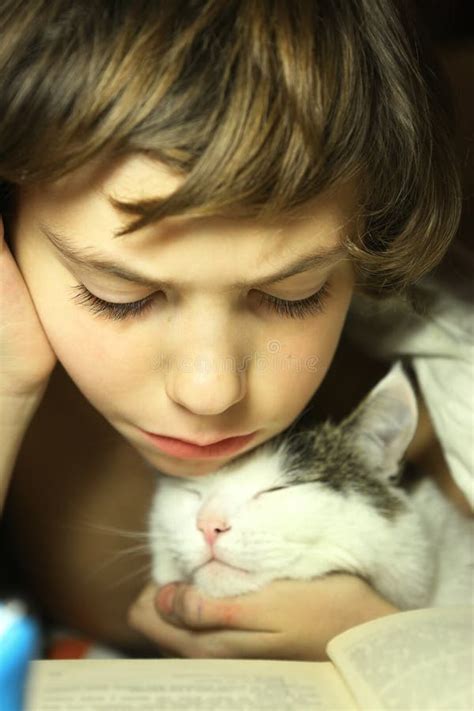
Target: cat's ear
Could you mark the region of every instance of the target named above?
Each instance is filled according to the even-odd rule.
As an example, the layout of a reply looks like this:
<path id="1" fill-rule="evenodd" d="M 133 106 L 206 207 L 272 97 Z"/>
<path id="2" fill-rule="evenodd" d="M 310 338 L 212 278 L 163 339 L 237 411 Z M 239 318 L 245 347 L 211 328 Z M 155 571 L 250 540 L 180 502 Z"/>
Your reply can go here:
<path id="1" fill-rule="evenodd" d="M 418 419 L 418 410 L 415 394 L 409 379 L 405 373 L 400 362 L 397 362 L 388 373 L 370 392 L 350 418 L 352 431 L 355 435 L 357 446 L 368 465 L 383 471 L 389 478 L 398 472 L 400 462 L 415 433 Z"/>

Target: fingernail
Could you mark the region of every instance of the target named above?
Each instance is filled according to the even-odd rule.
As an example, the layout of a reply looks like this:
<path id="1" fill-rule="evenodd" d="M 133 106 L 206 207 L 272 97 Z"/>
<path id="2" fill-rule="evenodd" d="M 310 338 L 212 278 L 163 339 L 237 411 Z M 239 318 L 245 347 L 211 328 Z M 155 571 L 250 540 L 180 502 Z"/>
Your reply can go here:
<path id="1" fill-rule="evenodd" d="M 159 592 L 157 600 L 158 606 L 163 613 L 167 615 L 171 614 L 173 607 L 173 602 L 176 588 L 173 584 L 169 586 L 164 586 Z"/>

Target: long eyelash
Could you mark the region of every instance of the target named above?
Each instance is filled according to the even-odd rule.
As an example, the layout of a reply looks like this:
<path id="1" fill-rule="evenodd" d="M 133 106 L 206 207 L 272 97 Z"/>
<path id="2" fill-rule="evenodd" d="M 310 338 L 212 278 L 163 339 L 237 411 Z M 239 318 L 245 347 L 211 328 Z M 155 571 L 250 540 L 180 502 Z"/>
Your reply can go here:
<path id="1" fill-rule="evenodd" d="M 72 291 L 76 292 L 71 299 L 77 303 L 85 305 L 96 315 L 102 315 L 110 319 L 119 320 L 136 317 L 144 313 L 153 305 L 153 296 L 149 296 L 135 302 L 119 303 L 108 302 L 94 295 L 81 283 L 72 287 Z M 265 305 L 281 316 L 301 319 L 313 314 L 322 312 L 330 293 L 329 286 L 327 282 L 318 292 L 302 300 L 290 301 L 281 299 L 268 294 L 259 293 L 259 305 Z"/>
<path id="2" fill-rule="evenodd" d="M 291 301 L 280 299 L 271 295 L 262 293 L 259 294 L 260 299 L 259 303 L 264 304 L 275 311 L 282 316 L 294 318 L 304 318 L 313 314 L 323 312 L 325 305 L 330 294 L 329 284 L 325 283 L 318 292 L 302 300 Z"/>
<path id="3" fill-rule="evenodd" d="M 118 303 L 114 303 L 103 300 L 91 293 L 82 283 L 72 287 L 72 291 L 76 292 L 71 299 L 77 303 L 86 305 L 94 314 L 102 315 L 115 320 L 120 320 L 128 318 L 132 318 L 142 314 L 153 305 L 153 297 L 149 296 L 136 302 Z"/>

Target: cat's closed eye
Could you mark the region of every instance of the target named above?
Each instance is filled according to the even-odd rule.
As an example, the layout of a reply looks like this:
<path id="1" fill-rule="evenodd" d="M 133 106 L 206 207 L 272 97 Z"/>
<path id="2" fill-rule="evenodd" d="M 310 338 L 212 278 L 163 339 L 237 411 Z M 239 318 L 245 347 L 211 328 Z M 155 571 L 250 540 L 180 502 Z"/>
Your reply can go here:
<path id="1" fill-rule="evenodd" d="M 199 497 L 200 498 L 202 498 L 202 493 L 197 490 L 186 487 L 182 487 L 183 490 Z"/>
<path id="2" fill-rule="evenodd" d="M 286 486 L 278 486 L 268 489 L 264 490 L 256 494 L 254 498 L 257 498 L 265 494 L 266 494 L 282 490 L 290 487 Z"/>

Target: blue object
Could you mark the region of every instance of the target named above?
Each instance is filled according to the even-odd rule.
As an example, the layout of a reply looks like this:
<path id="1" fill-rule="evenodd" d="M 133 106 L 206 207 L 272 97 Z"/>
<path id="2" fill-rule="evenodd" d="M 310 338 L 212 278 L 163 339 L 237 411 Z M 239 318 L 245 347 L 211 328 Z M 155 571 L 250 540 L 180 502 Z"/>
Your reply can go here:
<path id="1" fill-rule="evenodd" d="M 40 634 L 38 625 L 35 620 L 27 615 L 25 608 L 20 602 L 13 601 L 0 604 L 0 711 L 22 711 L 24 702 L 24 694 L 29 662 L 38 655 Z"/>

